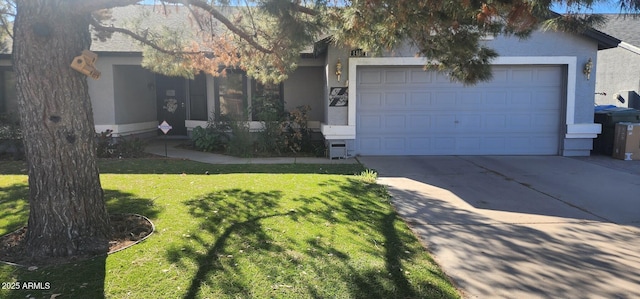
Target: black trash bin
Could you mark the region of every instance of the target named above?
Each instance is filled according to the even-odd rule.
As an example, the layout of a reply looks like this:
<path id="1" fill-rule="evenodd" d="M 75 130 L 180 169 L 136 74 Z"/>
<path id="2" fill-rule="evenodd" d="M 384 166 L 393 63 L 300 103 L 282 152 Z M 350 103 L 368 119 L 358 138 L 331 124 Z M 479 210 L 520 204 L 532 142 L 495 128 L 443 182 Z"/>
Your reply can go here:
<path id="1" fill-rule="evenodd" d="M 612 155 L 613 151 L 616 124 L 620 122 L 625 122 L 640 123 L 640 110 L 629 108 L 616 107 L 594 112 L 594 122 L 602 125 L 602 132 L 593 142 L 593 154 Z"/>

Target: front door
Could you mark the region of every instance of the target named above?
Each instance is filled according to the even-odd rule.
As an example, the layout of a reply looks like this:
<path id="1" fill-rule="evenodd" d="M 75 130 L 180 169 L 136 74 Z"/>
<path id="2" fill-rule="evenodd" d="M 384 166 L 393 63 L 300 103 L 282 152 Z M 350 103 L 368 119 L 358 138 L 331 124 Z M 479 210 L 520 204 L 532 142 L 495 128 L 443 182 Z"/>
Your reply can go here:
<path id="1" fill-rule="evenodd" d="M 161 75 L 156 75 L 156 91 L 158 111 L 158 120 L 160 124 L 163 120 L 172 125 L 172 130 L 166 135 L 187 135 L 187 130 L 185 125 L 186 115 L 186 100 L 187 96 L 186 85 L 186 79 L 181 77 L 169 77 Z M 159 130 L 158 130 L 159 134 L 164 134 Z"/>

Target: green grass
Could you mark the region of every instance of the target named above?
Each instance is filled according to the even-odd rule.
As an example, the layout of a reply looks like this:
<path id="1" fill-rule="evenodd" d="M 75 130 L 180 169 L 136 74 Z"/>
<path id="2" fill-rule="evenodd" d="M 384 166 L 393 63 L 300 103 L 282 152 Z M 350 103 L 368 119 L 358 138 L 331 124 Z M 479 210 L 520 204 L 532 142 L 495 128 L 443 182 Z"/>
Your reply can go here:
<path id="1" fill-rule="evenodd" d="M 142 159 L 125 161 L 115 160 L 101 161 L 101 179 L 110 212 L 138 213 L 149 217 L 156 226 L 156 232 L 147 240 L 121 252 L 92 260 L 31 271 L 6 265 L 0 265 L 0 283 L 30 281 L 50 284 L 49 290 L 0 290 L 0 298 L 49 298 L 54 294 L 62 294 L 59 298 L 458 298 L 457 291 L 391 207 L 385 189 L 356 175 L 365 171 L 360 165 L 243 165 L 223 166 L 176 160 Z M 27 180 L 18 162 L 0 162 L 1 172 L 8 173 L 0 176 L 0 235 L 25 225 L 28 211 L 26 200 L 28 195 Z M 202 175 L 206 171 L 213 175 Z"/>

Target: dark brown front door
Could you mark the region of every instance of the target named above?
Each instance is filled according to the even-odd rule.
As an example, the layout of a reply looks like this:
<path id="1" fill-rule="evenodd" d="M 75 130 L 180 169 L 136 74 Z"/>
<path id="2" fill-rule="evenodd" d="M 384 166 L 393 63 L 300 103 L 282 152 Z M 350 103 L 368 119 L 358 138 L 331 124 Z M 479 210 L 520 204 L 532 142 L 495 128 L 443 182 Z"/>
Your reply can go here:
<path id="1" fill-rule="evenodd" d="M 158 110 L 158 122 L 166 121 L 172 128 L 167 135 L 187 135 L 187 130 L 185 125 L 186 115 L 186 79 L 181 77 L 169 77 L 160 75 L 156 75 L 156 91 Z M 158 130 L 159 134 L 164 134 L 159 130 Z"/>

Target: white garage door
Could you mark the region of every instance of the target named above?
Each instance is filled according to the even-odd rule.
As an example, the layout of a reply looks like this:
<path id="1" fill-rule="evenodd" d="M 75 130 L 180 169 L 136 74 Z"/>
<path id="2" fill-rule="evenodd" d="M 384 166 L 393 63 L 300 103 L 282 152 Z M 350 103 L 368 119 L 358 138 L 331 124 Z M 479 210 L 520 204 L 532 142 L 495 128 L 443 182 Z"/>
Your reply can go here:
<path id="1" fill-rule="evenodd" d="M 493 66 L 493 81 L 468 87 L 452 82 L 443 74 L 423 71 L 421 67 L 358 67 L 357 102 L 356 152 L 362 155 L 556 155 L 559 151 L 562 94 L 564 82 L 561 66 Z"/>

